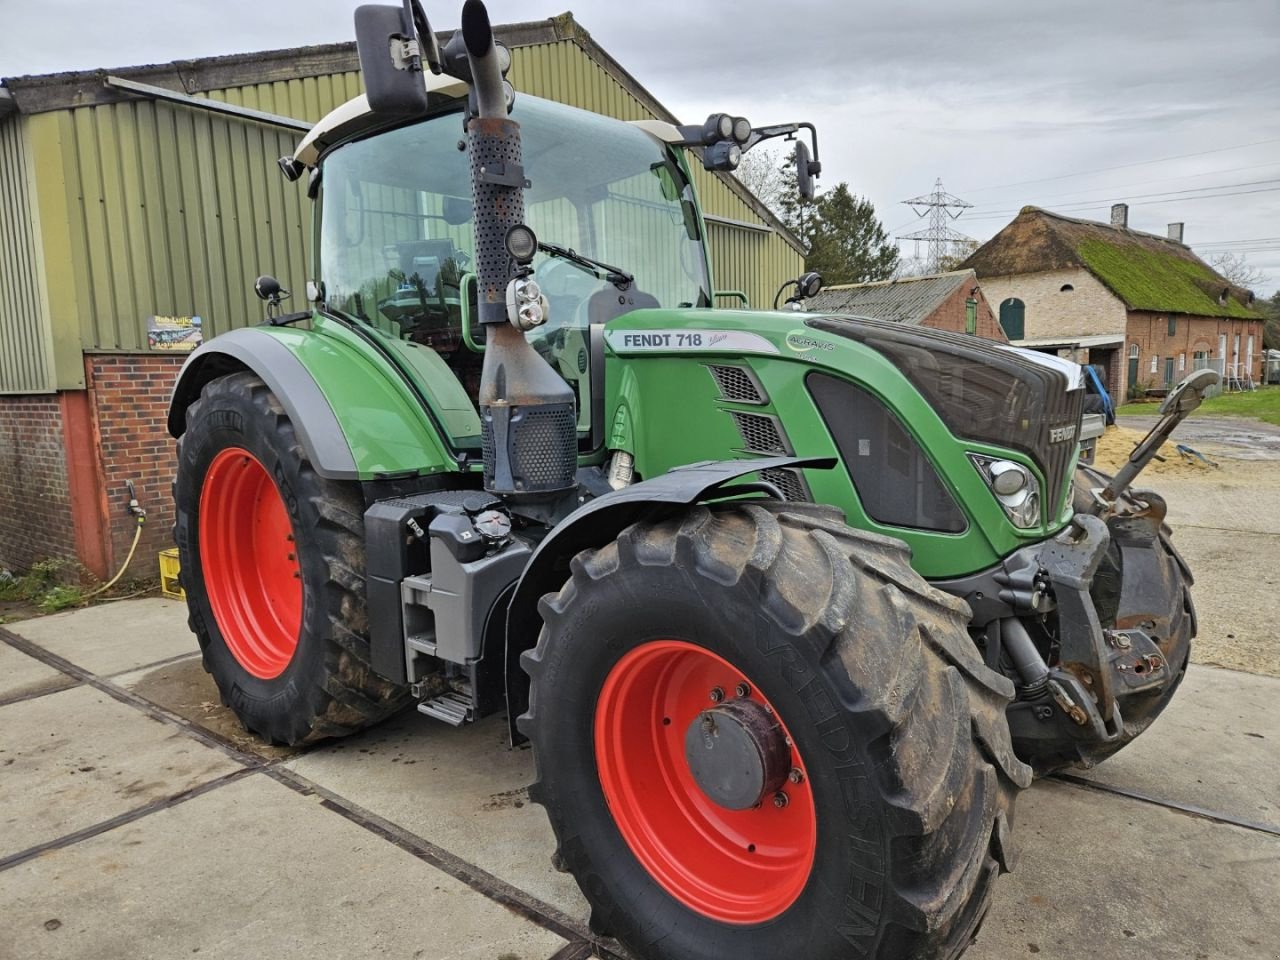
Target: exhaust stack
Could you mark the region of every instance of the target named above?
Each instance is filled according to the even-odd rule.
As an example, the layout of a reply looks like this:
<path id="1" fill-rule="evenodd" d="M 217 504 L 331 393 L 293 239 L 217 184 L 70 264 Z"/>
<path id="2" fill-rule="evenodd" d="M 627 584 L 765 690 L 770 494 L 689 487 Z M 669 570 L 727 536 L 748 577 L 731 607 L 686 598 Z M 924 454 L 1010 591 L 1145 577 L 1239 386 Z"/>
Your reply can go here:
<path id="1" fill-rule="evenodd" d="M 577 443 L 575 396 L 568 384 L 541 358 L 509 320 L 506 290 L 520 270 L 505 246 L 509 230 L 524 221 L 523 192 L 525 186 L 519 125 L 507 116 L 507 97 L 487 11 L 481 0 L 465 0 L 461 30 L 470 71 L 475 113 L 466 126 L 473 187 L 479 321 L 487 331 L 479 395 L 482 424 L 485 490 L 493 494 L 522 499 L 546 499 L 575 486 Z"/>

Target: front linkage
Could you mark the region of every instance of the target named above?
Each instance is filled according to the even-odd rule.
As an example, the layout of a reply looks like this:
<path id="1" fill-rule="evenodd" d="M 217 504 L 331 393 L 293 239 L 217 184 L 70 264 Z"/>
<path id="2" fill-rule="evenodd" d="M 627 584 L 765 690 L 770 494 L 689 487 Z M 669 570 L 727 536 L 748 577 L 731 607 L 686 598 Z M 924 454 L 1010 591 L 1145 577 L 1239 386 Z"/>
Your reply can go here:
<path id="1" fill-rule="evenodd" d="M 1193 577 L 1167 537 L 1165 500 L 1150 490 L 1131 490 L 1132 483 L 1181 421 L 1201 404 L 1205 391 L 1219 380 L 1213 371 L 1198 371 L 1178 385 L 1161 406 L 1161 417 L 1114 478 L 1082 466 L 1075 481 L 1075 517 L 1057 537 L 1013 553 L 997 568 L 977 576 L 938 585 L 966 599 L 975 613 L 970 629 L 993 669 L 1009 663 L 1016 675 L 1020 695 L 1008 713 L 1015 747 L 1041 774 L 1069 764 L 1091 766 L 1135 739 L 1164 708 L 1183 677 L 1196 624 L 1188 590 Z"/>

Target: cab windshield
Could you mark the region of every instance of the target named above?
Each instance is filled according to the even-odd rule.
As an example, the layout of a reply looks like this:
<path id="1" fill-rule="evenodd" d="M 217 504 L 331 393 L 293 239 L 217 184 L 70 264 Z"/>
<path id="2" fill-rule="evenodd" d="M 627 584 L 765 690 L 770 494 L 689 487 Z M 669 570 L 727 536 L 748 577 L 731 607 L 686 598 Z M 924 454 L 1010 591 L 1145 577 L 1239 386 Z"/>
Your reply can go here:
<path id="1" fill-rule="evenodd" d="M 550 308 L 548 323 L 529 334 L 530 341 L 586 400 L 587 327 L 639 306 L 706 306 L 711 300 L 696 208 L 690 184 L 665 147 L 640 129 L 587 112 L 521 95 L 511 116 L 521 124 L 525 176 L 532 184 L 525 192 L 526 220 L 541 240 L 617 267 L 635 278 L 625 295 L 611 282 L 562 257 L 540 252 L 532 265 Z M 450 113 L 337 148 L 324 162 L 321 208 L 321 273 L 328 308 L 389 333 L 435 349 L 474 399 L 478 388 L 483 332 L 475 322 L 474 238 L 470 172 L 459 113 Z M 469 331 L 463 326 L 463 298 L 471 305 Z M 580 401 L 580 421 L 588 405 Z"/>

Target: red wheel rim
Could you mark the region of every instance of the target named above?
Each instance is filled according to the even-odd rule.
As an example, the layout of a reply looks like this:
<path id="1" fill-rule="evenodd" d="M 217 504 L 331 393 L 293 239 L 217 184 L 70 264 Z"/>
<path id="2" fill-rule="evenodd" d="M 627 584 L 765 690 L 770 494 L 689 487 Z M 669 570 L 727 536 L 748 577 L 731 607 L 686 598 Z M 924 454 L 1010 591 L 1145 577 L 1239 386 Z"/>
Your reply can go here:
<path id="1" fill-rule="evenodd" d="M 210 464 L 199 500 L 199 548 L 205 588 L 220 632 L 234 658 L 249 674 L 262 679 L 276 678 L 286 669 L 296 649 L 301 625 L 303 593 L 292 525 L 278 488 L 262 464 L 245 449 L 232 447 L 220 451 Z"/>
<path id="2" fill-rule="evenodd" d="M 783 786 L 787 804 L 779 809 L 768 797 L 758 807 L 735 811 L 717 805 L 703 792 L 690 771 L 685 756 L 685 731 L 711 703 L 711 691 L 718 689 L 732 697 L 743 682 L 751 699 L 773 710 L 751 680 L 729 662 L 704 648 L 680 640 L 650 641 L 628 652 L 610 671 L 598 698 L 594 727 L 596 761 L 606 802 L 628 846 L 655 881 L 680 902 L 698 913 L 729 924 L 764 923 L 784 912 L 800 895 L 810 875 L 816 848 L 816 813 L 807 773 L 789 732 L 792 768 L 800 772 Z"/>

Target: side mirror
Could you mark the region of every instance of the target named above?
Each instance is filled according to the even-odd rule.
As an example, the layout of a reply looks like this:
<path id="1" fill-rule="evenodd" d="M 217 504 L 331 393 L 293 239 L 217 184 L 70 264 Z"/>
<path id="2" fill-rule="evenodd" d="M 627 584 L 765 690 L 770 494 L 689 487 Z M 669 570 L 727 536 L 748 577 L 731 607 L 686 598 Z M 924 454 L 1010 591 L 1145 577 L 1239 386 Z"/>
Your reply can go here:
<path id="1" fill-rule="evenodd" d="M 795 148 L 796 168 L 796 180 L 799 194 L 802 199 L 808 201 L 814 199 L 814 184 L 811 166 L 811 160 L 808 147 L 803 141 L 797 140 Z"/>
<path id="2" fill-rule="evenodd" d="M 262 300 L 272 304 L 278 304 L 280 300 L 289 296 L 289 291 L 283 288 L 277 279 L 269 275 L 264 275 L 257 278 L 254 284 L 254 292 Z"/>
<path id="3" fill-rule="evenodd" d="M 370 109 L 377 114 L 393 116 L 412 116 L 426 113 L 428 102 L 418 38 L 411 2 L 406 2 L 402 7 L 383 5 L 363 5 L 357 8 L 354 15 L 359 60 Z M 434 35 L 428 34 L 430 44 L 435 45 Z"/>
<path id="4" fill-rule="evenodd" d="M 797 297 L 804 299 L 814 296 L 820 291 L 823 285 L 823 280 L 819 273 L 813 272 L 807 272 L 799 277 L 797 281 Z"/>

